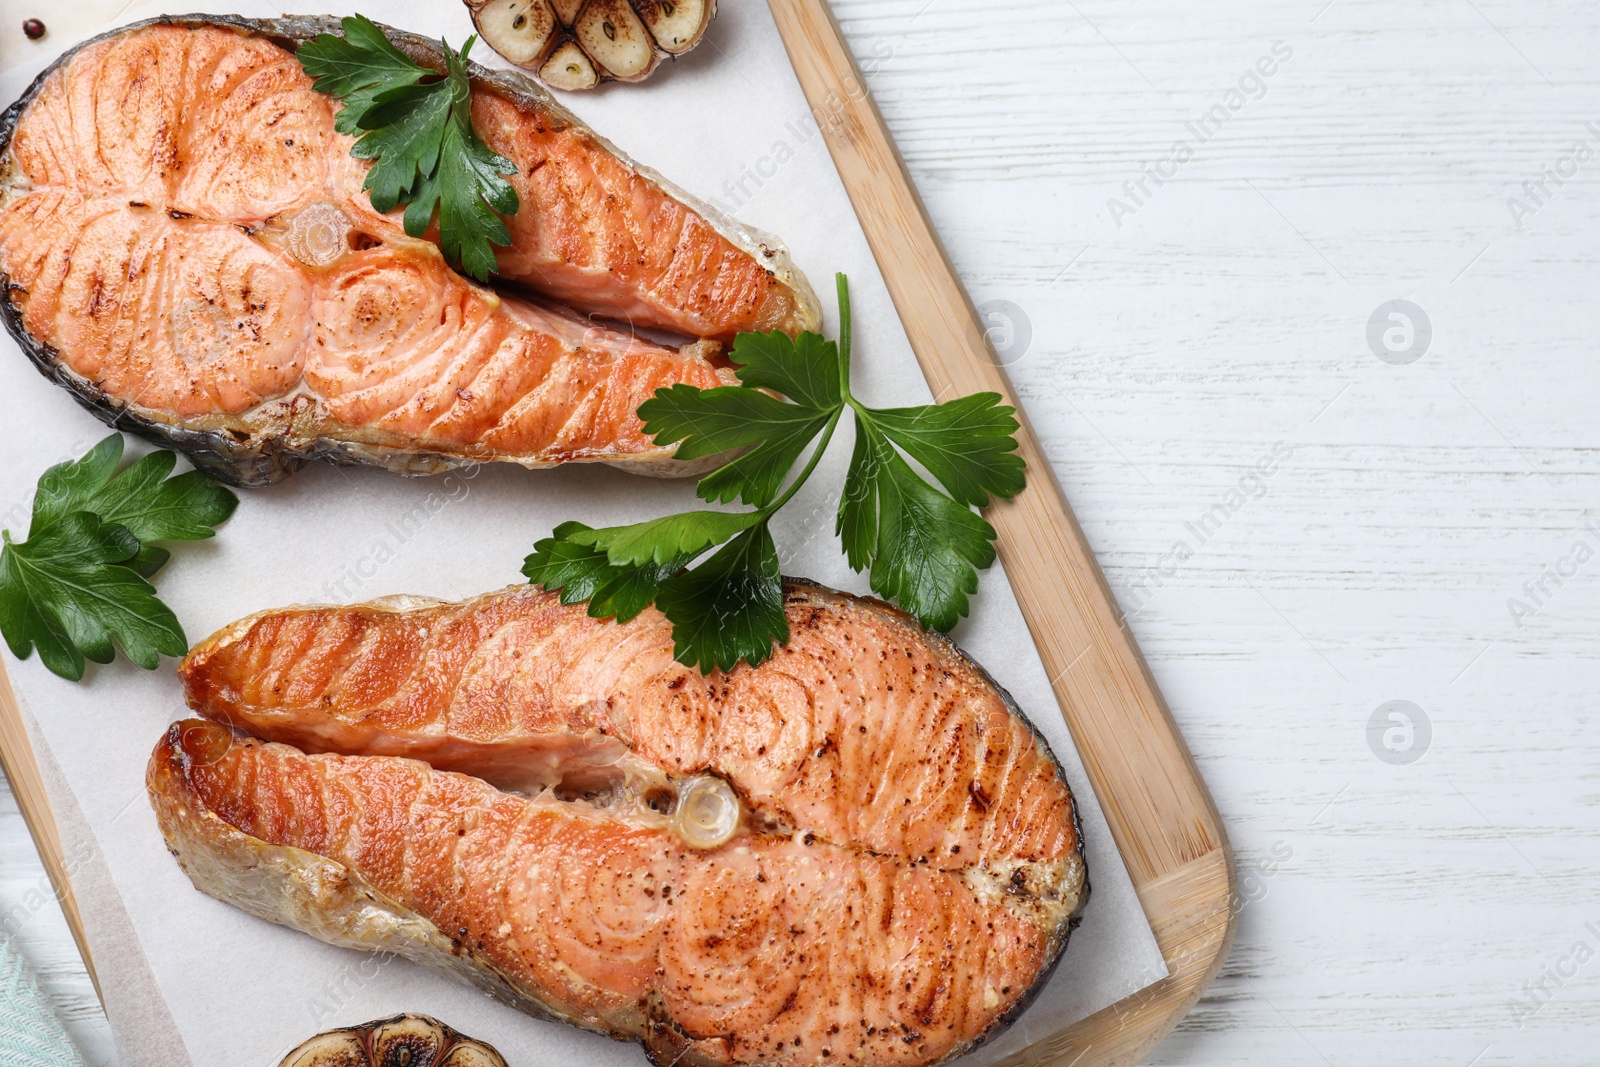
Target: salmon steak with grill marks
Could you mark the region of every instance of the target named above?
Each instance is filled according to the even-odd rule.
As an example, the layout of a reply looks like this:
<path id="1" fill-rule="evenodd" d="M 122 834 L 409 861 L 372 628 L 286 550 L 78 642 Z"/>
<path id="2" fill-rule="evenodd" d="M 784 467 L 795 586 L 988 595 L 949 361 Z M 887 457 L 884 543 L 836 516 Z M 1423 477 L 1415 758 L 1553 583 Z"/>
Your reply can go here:
<path id="1" fill-rule="evenodd" d="M 497 289 L 477 284 L 447 266 L 432 232 L 412 239 L 401 226 L 401 209 L 379 215 L 361 187 L 371 162 L 351 158 L 352 138 L 334 130 L 338 101 L 315 91 L 294 53 L 299 43 L 339 26 L 331 19 L 242 20 L 219 17 L 157 20 L 114 31 L 68 52 L 0 118 L 0 318 L 35 363 L 105 421 L 186 451 L 200 467 L 236 485 L 268 484 L 316 457 L 425 474 L 474 461 L 509 461 L 532 467 L 599 461 L 651 474 L 690 475 L 707 465 L 678 462 L 644 435 L 634 410 L 660 386 L 733 384 L 720 350 L 740 331 L 812 329 L 820 322 L 815 298 L 778 242 L 714 213 L 620 154 L 525 77 L 471 66 L 473 127 L 490 148 L 513 163 L 520 210 L 506 218 L 512 244 L 498 250 Z M 387 30 L 416 62 L 442 69 L 437 42 Z M 691 339 L 677 348 L 632 333 L 635 327 Z"/>
<path id="2" fill-rule="evenodd" d="M 784 586 L 791 641 L 759 666 L 703 675 L 674 661 L 670 624 L 652 608 L 626 624 L 597 620 L 531 585 L 456 603 L 397 597 L 358 606 L 294 608 L 247 617 L 195 646 L 180 668 L 188 704 L 204 718 L 173 723 L 154 750 L 146 784 L 167 844 L 198 889 L 262 917 L 347 948 L 394 953 L 471 983 L 520 1009 L 641 1044 L 658 1065 L 928 1065 L 962 1054 L 1006 1027 L 1052 974 L 1089 892 L 1074 801 L 1052 752 L 1004 692 L 951 642 L 888 605 L 789 579 Z"/>

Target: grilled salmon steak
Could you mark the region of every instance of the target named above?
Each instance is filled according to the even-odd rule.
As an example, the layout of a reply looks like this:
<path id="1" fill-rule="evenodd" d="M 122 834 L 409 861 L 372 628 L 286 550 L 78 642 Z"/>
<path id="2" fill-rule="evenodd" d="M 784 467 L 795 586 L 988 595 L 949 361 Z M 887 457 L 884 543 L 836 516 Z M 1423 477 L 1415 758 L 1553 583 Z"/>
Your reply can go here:
<path id="1" fill-rule="evenodd" d="M 1056 964 L 1089 891 L 1073 799 L 1049 748 L 995 683 L 949 641 L 885 604 L 790 580 L 784 588 L 792 641 L 759 666 L 703 675 L 674 661 L 669 623 L 652 608 L 628 624 L 597 620 L 530 585 L 455 604 L 406 598 L 349 607 L 299 608 L 250 616 L 197 645 L 180 667 L 189 703 L 206 718 L 175 723 L 154 749 L 147 788 L 171 851 L 201 891 L 339 946 L 396 953 L 467 980 L 522 1009 L 642 1044 L 657 1064 L 927 1064 L 960 1055 L 1019 1015 Z"/>
<path id="2" fill-rule="evenodd" d="M 361 187 L 371 163 L 350 157 L 352 138 L 334 131 L 338 101 L 316 92 L 293 53 L 298 43 L 338 24 L 318 19 L 161 19 L 116 31 L 64 55 L 0 120 L 0 317 L 37 364 L 108 422 L 182 448 L 201 466 L 238 485 L 270 482 L 317 456 L 423 474 L 470 461 L 505 460 L 532 467 L 595 460 L 656 473 L 694 473 L 644 436 L 634 411 L 656 388 L 681 382 L 709 387 L 733 380 L 714 361 L 719 347 L 740 331 L 815 328 L 817 302 L 776 241 L 717 218 L 614 150 L 523 76 L 474 68 L 473 122 L 488 147 L 512 161 L 521 208 L 507 220 L 513 243 L 497 253 L 503 292 L 480 286 L 450 270 L 433 240 L 407 237 L 396 212 L 379 215 Z M 584 317 L 598 316 L 699 339 L 680 350 Z M 394 41 L 420 63 L 442 66 L 436 43 L 391 30 Z"/>

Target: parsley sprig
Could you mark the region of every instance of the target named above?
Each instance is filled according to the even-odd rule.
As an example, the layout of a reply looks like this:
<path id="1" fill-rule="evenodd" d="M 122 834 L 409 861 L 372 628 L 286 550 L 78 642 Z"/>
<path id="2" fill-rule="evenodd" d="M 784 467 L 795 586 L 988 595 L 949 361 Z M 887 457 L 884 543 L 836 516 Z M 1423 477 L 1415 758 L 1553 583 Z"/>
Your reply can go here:
<path id="1" fill-rule="evenodd" d="M 850 393 L 850 310 L 846 278 L 837 276 L 841 331 L 837 344 L 809 331 L 792 340 L 780 332 L 738 335 L 730 353 L 742 385 L 704 389 L 682 384 L 659 390 L 637 412 L 657 445 L 678 444 L 676 458 L 690 460 L 745 449 L 699 481 L 697 495 L 711 503 L 743 502 L 750 511 L 690 511 L 627 526 L 594 529 L 576 521 L 561 524 L 526 559 L 522 573 L 569 604 L 587 601 L 590 616 L 629 621 L 653 602 L 672 624 L 676 659 L 703 672 L 763 661 L 789 638 L 778 555 L 768 524 L 814 471 L 847 409 L 853 414 L 856 439 L 835 523 L 851 568 L 868 572 L 872 590 L 897 602 L 930 628 L 947 632 L 967 612 L 979 570 L 994 563 L 996 531 L 971 508 L 1016 495 L 1024 486 L 1024 462 L 1016 453 L 1016 413 L 991 391 L 918 407 L 871 408 Z M 816 444 L 800 473 L 784 485 L 787 474 L 814 440 Z M 911 465 L 914 460 L 938 485 L 933 484 Z"/>
<path id="2" fill-rule="evenodd" d="M 403 223 L 407 235 L 421 237 L 438 211 L 440 248 L 448 262 L 484 282 L 497 269 L 492 245 L 509 246 L 511 237 L 500 214 L 514 214 L 520 205 L 517 193 L 504 176 L 516 173 L 516 164 L 494 153 L 477 136 L 470 121 L 471 83 L 464 63 L 477 37 L 469 37 L 458 53 L 441 40 L 447 70 L 444 75 L 414 62 L 391 43 L 378 26 L 362 15 L 342 19 L 343 37 L 322 33 L 298 48 L 297 56 L 317 91 L 343 100 L 335 122 L 337 131 L 359 137 L 350 154 L 375 161 L 363 184 L 375 209 L 385 213 L 406 204 Z"/>
<path id="3" fill-rule="evenodd" d="M 78 460 L 53 466 L 39 479 L 27 540 L 14 543 L 10 531 L 0 532 L 0 631 L 15 656 L 25 660 L 36 646 L 47 669 L 74 682 L 84 675 L 85 661 L 111 662 L 117 645 L 139 667 L 156 669 L 160 655 L 182 656 L 189 642 L 173 612 L 158 599 L 148 579 L 169 560 L 169 551 L 151 542 L 206 539 L 235 509 L 238 498 L 197 470 L 170 477 L 177 458 L 171 451 L 152 452 L 118 472 L 124 440 L 114 433 Z"/>

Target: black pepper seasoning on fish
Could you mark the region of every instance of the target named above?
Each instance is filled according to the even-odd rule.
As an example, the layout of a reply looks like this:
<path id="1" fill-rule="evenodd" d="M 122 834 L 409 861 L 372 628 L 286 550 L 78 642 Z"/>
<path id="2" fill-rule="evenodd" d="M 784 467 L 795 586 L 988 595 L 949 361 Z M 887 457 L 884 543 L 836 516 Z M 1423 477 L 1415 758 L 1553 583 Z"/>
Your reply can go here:
<path id="1" fill-rule="evenodd" d="M 471 66 L 473 126 L 519 167 L 521 209 L 505 219 L 511 236 L 498 271 L 508 285 L 527 275 L 549 301 L 495 295 L 451 271 L 436 248 L 405 239 L 399 222 L 374 212 L 348 137 L 336 130 L 330 104 L 292 55 L 297 43 L 340 27 L 331 17 L 254 21 L 217 17 L 150 20 L 74 46 L 0 116 L 0 319 L 26 356 L 100 418 L 185 451 L 204 469 L 233 485 L 267 485 L 315 458 L 365 462 L 418 475 L 491 460 L 537 467 L 596 461 L 669 476 L 696 476 L 723 460 L 685 463 L 644 434 L 633 411 L 658 388 L 679 384 L 710 388 L 732 383 L 732 372 L 711 357 L 740 333 L 778 329 L 794 336 L 821 323 L 815 296 L 768 239 L 689 203 L 588 132 L 550 96 L 523 76 Z M 238 75 L 184 94 L 99 91 L 136 75 L 151 84 L 181 81 L 202 52 Z M 58 293 L 81 286 L 108 310 L 89 326 L 82 315 L 46 315 Z M 667 347 L 581 317 L 590 313 L 703 341 Z M 439 43 L 389 30 L 400 46 L 442 64 Z M 269 70 L 278 94 L 265 111 L 249 102 Z M 167 251 L 135 268 L 136 249 L 159 247 Z M 456 346 L 470 339 L 472 356 L 456 369 Z M 55 166 L 82 153 L 96 164 Z M 594 175 L 574 185 L 558 175 Z"/>
<path id="2" fill-rule="evenodd" d="M 146 784 L 166 841 L 197 888 L 262 917 L 348 947 L 399 955 L 466 980 L 523 1009 L 645 1044 L 652 1064 L 696 1067 L 933 1067 L 999 1032 L 1022 1011 L 1060 958 L 1088 889 L 1074 803 L 1055 758 L 1007 694 L 952 643 L 891 606 L 791 579 L 783 585 L 791 642 L 762 664 L 705 677 L 675 661 L 670 625 L 658 611 L 616 624 L 527 585 L 465 601 L 286 609 L 241 620 L 198 644 L 180 668 L 187 703 L 207 718 L 172 725 L 154 751 Z M 301 888 L 311 876 L 351 891 L 312 895 Z M 553 669 L 530 671 L 519 651 L 532 646 Z M 987 812 L 971 804 L 974 783 L 990 798 Z"/>

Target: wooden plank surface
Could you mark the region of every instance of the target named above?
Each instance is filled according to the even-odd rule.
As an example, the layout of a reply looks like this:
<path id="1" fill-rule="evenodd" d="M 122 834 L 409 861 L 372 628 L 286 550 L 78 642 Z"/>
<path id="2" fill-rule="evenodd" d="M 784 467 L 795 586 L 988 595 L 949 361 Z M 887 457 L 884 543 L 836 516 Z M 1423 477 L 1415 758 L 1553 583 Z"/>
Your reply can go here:
<path id="1" fill-rule="evenodd" d="M 1000 555 L 1130 874 L 1173 972 L 1154 995 L 1111 1008 L 1063 1034 L 1037 1042 L 1005 1061 L 1009 1064 L 1110 1064 L 1135 1062 L 1175 1025 L 1222 965 L 1233 933 L 1232 879 L 1221 821 L 1094 560 L 1032 432 L 1025 422 L 1019 450 L 1031 474 L 1026 490 L 986 512 L 999 533 Z M 825 0 L 768 0 L 793 64 L 935 397 L 989 390 L 1017 399 L 932 226 Z"/>
<path id="2" fill-rule="evenodd" d="M 942 0 L 832 0 L 910 171 L 976 303 L 1020 319 L 1008 372 L 1227 821 L 1243 903 L 1235 949 L 1214 985 L 1149 1062 L 1174 1065 L 1587 1064 L 1600 1034 L 1600 972 L 1593 961 L 1559 985 L 1547 977 L 1582 941 L 1594 952 L 1600 820 L 1597 790 L 1600 578 L 1592 562 L 1556 585 L 1542 573 L 1571 556 L 1600 505 L 1594 396 L 1600 188 L 1592 160 L 1559 187 L 1543 176 L 1600 125 L 1600 7 L 1576 3 L 1182 0 L 1017 0 L 979 5 Z M 1294 53 L 1191 159 L 1119 224 L 1108 210 L 1278 43 Z M 1410 365 L 1381 362 L 1365 338 L 1370 315 L 1396 296 L 1416 301 L 1432 319 L 1432 347 Z M 1431 718 L 1432 741 L 1412 764 L 1385 763 L 1368 745 L 1368 720 L 1391 699 L 1411 700 Z M 1537 179 L 1553 194 L 1517 227 L 1507 203 Z M 1541 579 L 1553 594 L 1519 624 L 1507 604 Z"/>

